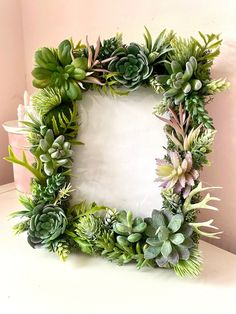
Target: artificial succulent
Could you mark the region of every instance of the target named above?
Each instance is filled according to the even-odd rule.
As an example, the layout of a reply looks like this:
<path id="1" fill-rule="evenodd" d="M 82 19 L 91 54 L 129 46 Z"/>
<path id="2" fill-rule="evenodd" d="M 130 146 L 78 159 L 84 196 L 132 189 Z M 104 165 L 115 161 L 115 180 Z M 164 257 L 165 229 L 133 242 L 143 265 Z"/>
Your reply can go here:
<path id="1" fill-rule="evenodd" d="M 52 129 L 47 129 L 46 133 L 44 138 L 40 140 L 39 145 L 41 152 L 39 157 L 43 164 L 46 175 L 49 176 L 53 175 L 55 172 L 59 167 L 70 168 L 72 164 L 71 156 L 72 156 L 71 144 L 69 142 L 65 141 L 65 137 L 63 135 L 59 135 L 59 136 L 55 138 Z"/>
<path id="2" fill-rule="evenodd" d="M 171 41 L 174 37 L 175 35 L 173 31 L 168 31 L 165 29 L 161 32 L 155 40 L 153 43 L 152 37 L 148 29 L 145 26 L 145 32 L 144 37 L 145 41 L 144 50 L 148 58 L 149 64 L 153 65 L 154 69 L 154 73 L 159 64 L 163 63 L 163 59 L 165 59 L 167 53 L 173 50 L 171 46 Z"/>
<path id="3" fill-rule="evenodd" d="M 72 63 L 71 48 L 71 44 L 69 40 L 65 40 L 60 43 L 57 49 L 51 49 L 44 47 L 36 51 L 35 55 L 35 59 L 36 67 L 33 69 L 32 74 L 34 78 L 33 85 L 38 88 L 42 88 L 49 87 L 56 88 L 60 89 L 63 94 L 66 94 L 69 99 L 81 99 L 81 89 L 77 82 L 85 79 L 86 75 L 86 71 L 82 68 L 75 67 Z"/>
<path id="4" fill-rule="evenodd" d="M 147 245 L 144 249 L 144 255 L 145 259 L 155 259 L 156 264 L 160 267 L 168 266 L 166 265 L 170 264 L 172 266 L 177 265 L 180 260 L 187 260 L 190 256 L 190 249 L 194 247 L 194 243 L 191 238 L 192 232 L 192 227 L 188 224 L 184 222 L 184 216 L 181 214 L 172 214 L 169 210 L 156 211 L 158 210 L 153 210 L 151 218 L 146 218 L 147 228 L 145 232 L 148 238 L 146 240 Z"/>
<path id="5" fill-rule="evenodd" d="M 94 215 L 84 215 L 74 224 L 75 228 L 75 233 L 83 240 L 88 241 L 92 241 L 96 239 L 96 238 L 100 233 L 101 222 L 101 218 Z"/>
<path id="6" fill-rule="evenodd" d="M 192 95 L 188 95 L 185 100 L 185 106 L 186 110 L 191 116 L 193 126 L 196 127 L 200 125 L 200 124 L 204 125 L 205 128 L 210 129 L 214 129 L 213 120 L 209 115 L 208 112 L 205 107 L 206 101 L 204 96 L 193 93 Z"/>
<path id="7" fill-rule="evenodd" d="M 51 204 L 45 205 L 42 202 L 33 209 L 28 230 L 28 241 L 30 245 L 34 248 L 37 246 L 50 246 L 51 242 L 64 233 L 68 222 L 64 210 L 58 206 Z"/>
<path id="8" fill-rule="evenodd" d="M 96 251 L 96 247 L 95 249 L 94 243 L 99 236 L 101 231 L 102 222 L 102 218 L 96 216 L 92 214 L 85 214 L 75 221 L 73 225 L 74 227 L 74 236 L 73 238 L 75 242 L 79 247 L 81 251 L 87 254 L 94 254 Z"/>
<path id="9" fill-rule="evenodd" d="M 199 175 L 198 171 L 192 168 L 192 156 L 190 152 L 186 153 L 184 158 L 182 159 L 178 152 L 174 151 L 168 151 L 168 157 L 170 161 L 163 159 L 156 159 L 157 166 L 156 171 L 158 177 L 156 180 L 157 182 L 161 182 L 161 187 L 166 188 L 173 188 L 176 194 L 182 193 L 184 198 L 187 197 L 191 189 L 194 185 L 196 180 L 198 179 Z"/>
<path id="10" fill-rule="evenodd" d="M 114 77 L 115 80 L 130 91 L 136 90 L 152 73 L 153 68 L 149 64 L 147 56 L 146 56 L 142 47 L 135 43 L 131 43 L 130 45 L 126 46 L 120 47 L 113 52 L 112 57 L 117 57 L 111 61 L 108 66 L 109 71 L 117 73 Z"/>
<path id="11" fill-rule="evenodd" d="M 60 173 L 58 173 L 47 178 L 46 180 L 46 184 L 41 184 L 39 183 L 35 180 L 33 180 L 32 185 L 32 194 L 34 198 L 35 199 L 39 201 L 49 202 L 49 203 L 53 201 L 56 197 L 59 190 L 65 185 L 67 181 L 66 176 Z"/>
<path id="12" fill-rule="evenodd" d="M 142 237 L 142 235 L 145 230 L 147 226 L 143 219 L 139 217 L 137 217 L 133 219 L 133 216 L 131 211 L 125 212 L 127 211 L 121 211 L 118 216 L 117 218 L 117 222 L 113 223 L 113 228 L 114 232 L 118 235 L 117 237 L 117 241 L 120 245 L 125 246 L 131 245 L 129 244 L 131 243 L 135 243 L 139 241 Z"/>
<path id="13" fill-rule="evenodd" d="M 117 220 L 119 213 L 116 209 L 112 208 L 109 208 L 106 212 L 104 218 L 104 225 L 108 228 L 112 228 L 113 225 Z"/>
<path id="14" fill-rule="evenodd" d="M 169 74 L 167 75 L 157 75 L 156 80 L 164 87 L 165 91 L 163 96 L 167 98 L 172 98 L 175 104 L 177 105 L 184 101 L 186 96 L 192 92 L 199 91 L 202 86 L 202 82 L 196 78 L 194 74 L 197 69 L 197 61 L 195 57 L 191 56 L 188 62 L 186 62 L 185 69 L 182 68 L 181 64 L 174 60 L 169 64 L 165 64 L 167 70 Z"/>
<path id="15" fill-rule="evenodd" d="M 162 207 L 174 213 L 181 213 L 182 211 L 182 201 L 180 195 L 175 193 L 174 192 L 173 188 L 166 188 L 161 191 L 161 195 L 163 199 L 163 202 Z"/>
<path id="16" fill-rule="evenodd" d="M 116 36 L 105 40 L 102 42 L 98 57 L 101 60 L 103 60 L 110 57 L 114 51 L 118 48 L 122 46 L 122 34 L 118 33 L 117 32 Z"/>

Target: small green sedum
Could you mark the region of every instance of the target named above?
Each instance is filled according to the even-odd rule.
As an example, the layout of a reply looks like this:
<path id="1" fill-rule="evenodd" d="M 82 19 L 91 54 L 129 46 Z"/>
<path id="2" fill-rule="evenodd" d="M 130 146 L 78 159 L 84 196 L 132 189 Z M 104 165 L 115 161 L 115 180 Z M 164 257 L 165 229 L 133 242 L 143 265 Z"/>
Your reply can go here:
<path id="1" fill-rule="evenodd" d="M 142 239 L 142 234 L 143 234 L 147 226 L 147 225 L 141 217 L 137 217 L 133 219 L 133 215 L 131 211 L 125 212 L 127 211 L 121 211 L 118 215 L 117 220 L 118 221 L 113 224 L 113 229 L 114 231 L 117 235 L 117 242 L 122 246 L 128 246 L 132 243 L 135 243 Z"/>

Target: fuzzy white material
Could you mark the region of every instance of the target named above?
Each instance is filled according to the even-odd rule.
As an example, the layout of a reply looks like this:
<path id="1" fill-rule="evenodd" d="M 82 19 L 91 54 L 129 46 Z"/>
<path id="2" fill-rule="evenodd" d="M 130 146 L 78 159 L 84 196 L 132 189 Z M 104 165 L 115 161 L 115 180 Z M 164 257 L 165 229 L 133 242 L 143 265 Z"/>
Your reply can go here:
<path id="1" fill-rule="evenodd" d="M 79 190 L 74 193 L 73 202 L 77 202 L 81 200 L 94 201 L 99 204 L 110 206 L 120 209 L 131 209 L 136 214 L 148 216 L 151 212 L 153 208 L 160 209 L 162 202 L 159 185 L 158 183 L 154 182 L 156 176 L 155 171 L 155 158 L 162 158 L 165 152 L 162 146 L 166 146 L 166 138 L 163 129 L 164 124 L 157 118 L 153 114 L 153 106 L 159 102 L 161 97 L 157 95 L 150 88 L 142 88 L 131 93 L 127 96 L 118 96 L 114 97 L 101 95 L 97 92 L 90 91 L 85 93 L 82 101 L 78 102 L 79 110 L 81 117 L 81 126 L 79 131 L 78 140 L 82 141 L 85 145 L 75 148 L 73 168 L 72 185 Z"/>

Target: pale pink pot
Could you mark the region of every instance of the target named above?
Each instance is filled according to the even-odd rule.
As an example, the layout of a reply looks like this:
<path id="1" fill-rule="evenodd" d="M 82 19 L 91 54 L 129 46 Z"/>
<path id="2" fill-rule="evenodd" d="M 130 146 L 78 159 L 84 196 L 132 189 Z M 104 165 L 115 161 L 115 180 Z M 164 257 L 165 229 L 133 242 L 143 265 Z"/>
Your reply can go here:
<path id="1" fill-rule="evenodd" d="M 9 144 L 12 148 L 13 151 L 17 158 L 22 159 L 23 150 L 24 151 L 27 159 L 30 163 L 34 163 L 34 158 L 30 151 L 30 147 L 29 143 L 27 139 L 27 134 L 22 129 L 22 127 L 18 126 L 18 120 L 14 120 L 12 121 L 8 121 L 3 124 L 4 129 L 8 132 Z M 30 194 L 30 187 L 32 175 L 27 169 L 17 164 L 13 164 L 13 172 L 16 189 L 20 192 Z"/>

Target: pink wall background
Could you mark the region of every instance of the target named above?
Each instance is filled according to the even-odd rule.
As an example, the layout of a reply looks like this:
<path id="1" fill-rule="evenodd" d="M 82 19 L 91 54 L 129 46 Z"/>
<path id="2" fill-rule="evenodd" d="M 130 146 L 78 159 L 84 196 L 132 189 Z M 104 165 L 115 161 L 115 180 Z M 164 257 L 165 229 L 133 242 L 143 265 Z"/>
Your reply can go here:
<path id="1" fill-rule="evenodd" d="M 21 10 L 20 2 L 17 0 L 0 0 L 0 67 L 1 71 L 0 78 L 1 76 L 0 93 L 1 100 L 0 123 L 0 185 L 6 183 L 13 181 L 12 167 L 9 163 L 5 162 L 2 158 L 7 155 L 8 136 L 1 126 L 3 122 L 16 119 L 16 109 L 18 104 L 23 101 L 21 97 L 25 88 L 25 72 L 24 53 L 23 34 Z"/>
<path id="2" fill-rule="evenodd" d="M 236 8 L 236 0 L 225 0 L 224 2 L 215 0 L 182 1 L 168 0 L 163 1 L 159 0 L 133 1 L 122 0 L 116 1 L 102 0 L 98 1 L 94 0 L 87 1 L 75 0 L 37 0 L 5 1 L 1 0 L 1 6 L 6 5 L 5 12 L 1 9 L 1 22 L 2 26 L 0 30 L 5 41 L 3 47 L 4 53 L 8 55 L 7 62 L 1 58 L 7 79 L 4 78 L 4 84 L 1 96 L 3 105 L 7 103 L 6 112 L 1 110 L 1 120 L 14 118 L 16 105 L 20 100 L 20 95 L 23 91 L 24 85 L 24 72 L 26 76 L 26 87 L 32 93 L 31 80 L 32 60 L 34 51 L 41 46 L 54 46 L 64 39 L 72 36 L 74 40 L 85 39 L 85 35 L 89 34 L 90 42 L 95 41 L 99 33 L 104 37 L 108 37 L 118 32 L 124 32 L 124 38 L 125 42 L 134 41 L 142 42 L 143 25 L 147 25 L 154 35 L 164 28 L 174 29 L 178 34 L 185 36 L 196 35 L 199 29 L 205 33 L 221 33 L 224 40 L 221 54 L 214 66 L 213 77 L 227 77 L 231 84 L 230 91 L 217 95 L 212 103 L 207 106 L 213 118 L 218 131 L 215 144 L 215 152 L 211 154 L 212 167 L 205 169 L 202 177 L 204 181 L 213 186 L 222 186 L 223 190 L 216 193 L 223 199 L 218 205 L 221 210 L 214 214 L 216 224 L 224 231 L 221 240 L 213 241 L 216 245 L 236 253 L 236 207 L 236 186 L 235 182 L 236 174 L 235 160 L 236 150 L 236 108 L 234 102 L 236 95 L 236 20 L 235 16 Z M 10 179 L 10 167 L 2 163 L 1 168 L 4 172 L 2 183 Z M 20 10 L 20 2 L 22 14 L 24 46 L 22 41 Z M 1 156 L 7 141 L 1 132 L 0 136 L 5 139 L 1 144 Z M 213 213 L 203 212 L 200 217 L 205 218 L 211 217 Z M 25 71 L 23 71 L 23 52 L 25 63 Z"/>

